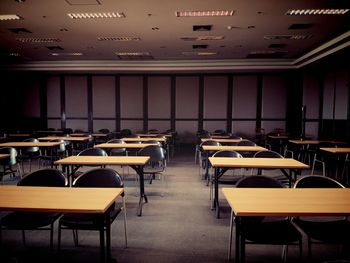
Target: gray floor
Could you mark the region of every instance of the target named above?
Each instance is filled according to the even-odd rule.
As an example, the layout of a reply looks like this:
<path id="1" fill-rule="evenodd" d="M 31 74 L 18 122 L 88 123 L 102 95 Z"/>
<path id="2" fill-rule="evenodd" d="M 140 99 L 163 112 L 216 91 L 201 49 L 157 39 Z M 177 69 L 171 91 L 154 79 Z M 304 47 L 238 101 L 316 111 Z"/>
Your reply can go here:
<path id="1" fill-rule="evenodd" d="M 128 240 L 128 248 L 124 248 L 124 242 L 122 216 L 119 217 L 112 227 L 112 256 L 118 262 L 197 262 L 227 262 L 227 254 L 230 210 L 227 203 L 221 196 L 220 201 L 222 208 L 221 219 L 216 219 L 214 210 L 210 210 L 209 189 L 199 175 L 198 164 L 194 164 L 193 147 L 179 149 L 169 163 L 166 172 L 167 177 L 166 184 L 162 184 L 158 179 L 151 184 L 146 183 L 146 191 L 149 202 L 143 206 L 143 217 L 136 216 L 139 194 L 138 182 L 135 183 L 135 174 L 130 168 L 129 175 L 125 175 L 127 203 Z M 60 260 L 55 252 L 54 256 L 50 257 L 48 248 L 49 236 L 47 231 L 27 231 L 27 246 L 22 245 L 21 233 L 17 231 L 3 231 L 0 262 L 95 262 L 99 261 L 99 237 L 97 232 L 80 231 L 79 236 L 80 244 L 78 248 L 73 245 L 72 231 L 64 231 L 62 239 L 62 252 Z M 246 262 L 281 262 L 282 246 L 248 245 L 246 252 Z M 332 245 L 313 245 L 313 262 L 341 259 L 340 247 Z M 289 247 L 288 262 L 300 262 L 297 247 Z M 15 184 L 15 179 L 5 178 L 5 184 Z M 306 248 L 304 244 L 304 262 L 306 262 Z M 123 171 L 120 167 L 115 167 L 119 172 Z M 127 173 L 127 167 L 123 172 Z M 55 245 L 57 239 L 55 234 Z"/>

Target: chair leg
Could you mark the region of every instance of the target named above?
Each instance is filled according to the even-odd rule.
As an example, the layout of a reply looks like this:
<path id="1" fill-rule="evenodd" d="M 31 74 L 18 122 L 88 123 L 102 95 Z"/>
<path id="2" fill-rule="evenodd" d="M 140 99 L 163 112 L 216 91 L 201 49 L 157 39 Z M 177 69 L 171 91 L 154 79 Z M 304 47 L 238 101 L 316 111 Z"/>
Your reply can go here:
<path id="1" fill-rule="evenodd" d="M 59 222 L 58 227 L 58 233 L 57 248 L 58 256 L 60 256 L 61 242 L 61 225 Z"/>
<path id="2" fill-rule="evenodd" d="M 53 253 L 53 243 L 54 227 L 54 223 L 52 223 L 50 227 L 50 255 L 54 254 Z"/>
<path id="3" fill-rule="evenodd" d="M 125 199 L 123 196 L 123 208 L 124 222 L 124 226 L 125 242 L 125 248 L 127 248 L 127 227 L 126 212 Z"/>
<path id="4" fill-rule="evenodd" d="M 25 234 L 25 230 L 22 230 L 22 235 L 23 245 L 26 246 L 26 241 Z"/>
<path id="5" fill-rule="evenodd" d="M 76 229 L 71 230 L 73 231 L 73 235 L 74 243 L 76 247 L 79 245 L 78 240 L 78 230 Z"/>
<path id="6" fill-rule="evenodd" d="M 312 261 L 311 260 L 311 238 L 309 237 L 307 237 L 308 241 L 308 262 Z"/>

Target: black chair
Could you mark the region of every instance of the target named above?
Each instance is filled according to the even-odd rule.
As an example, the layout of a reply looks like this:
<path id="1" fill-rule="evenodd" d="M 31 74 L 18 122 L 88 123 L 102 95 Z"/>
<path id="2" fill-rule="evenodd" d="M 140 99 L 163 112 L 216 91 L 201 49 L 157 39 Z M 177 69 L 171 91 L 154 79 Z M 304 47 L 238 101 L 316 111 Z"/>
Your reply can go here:
<path id="1" fill-rule="evenodd" d="M 257 145 L 253 142 L 249 140 L 240 140 L 242 141 L 238 142 L 237 146 L 255 146 Z M 241 151 L 240 152 L 243 157 L 253 157 L 254 153 L 249 151 L 245 152 Z"/>
<path id="2" fill-rule="evenodd" d="M 124 193 L 122 195 L 123 200 L 122 203 L 114 203 L 108 208 L 109 215 L 108 219 L 103 221 L 103 230 L 101 227 L 99 217 L 100 215 L 96 214 L 76 213 L 66 213 L 59 219 L 58 230 L 58 250 L 60 253 L 61 243 L 61 233 L 62 229 L 69 229 L 73 230 L 73 237 L 75 246 L 78 246 L 78 230 L 100 231 L 100 243 L 102 238 L 104 238 L 104 233 L 114 221 L 119 214 L 123 211 L 124 217 L 125 245 L 127 248 L 127 242 L 126 215 Z M 87 187 L 110 188 L 123 188 L 124 186 L 121 177 L 115 170 L 107 168 L 97 168 L 88 171 L 80 175 L 73 183 L 73 187 Z M 106 246 L 110 248 L 110 236 L 107 232 L 106 239 Z"/>
<path id="3" fill-rule="evenodd" d="M 231 175 L 225 174 L 221 174 L 222 172 L 220 168 L 217 172 L 222 176 L 218 177 L 218 184 L 233 185 L 235 185 L 237 182 L 243 175 L 242 169 L 229 169 L 233 171 Z M 243 156 L 239 153 L 235 151 L 226 150 L 222 150 L 217 152 L 212 155 L 212 157 L 220 157 L 239 158 L 243 158 Z M 213 185 L 215 178 L 211 177 L 210 180 L 210 199 L 212 199 L 213 191 Z M 237 170 L 241 171 L 237 175 Z"/>
<path id="4" fill-rule="evenodd" d="M 349 244 L 350 230 L 350 223 L 346 217 L 295 217 L 293 220 L 304 232 L 307 236 L 308 246 L 308 259 L 311 260 L 311 249 L 312 243 L 319 243 L 342 244 L 342 245 Z M 344 188 L 344 186 L 337 181 L 331 178 L 323 176 L 313 175 L 308 175 L 298 179 L 295 184 L 293 188 Z"/>
<path id="5" fill-rule="evenodd" d="M 159 130 L 155 129 L 149 129 L 148 132 L 150 134 L 159 134 L 160 133 Z"/>
<path id="6" fill-rule="evenodd" d="M 25 234 L 25 230 L 50 230 L 50 251 L 52 254 L 53 246 L 53 240 L 54 224 L 57 219 L 61 216 L 61 213 L 37 212 L 22 212 L 14 211 L 16 212 L 11 212 L 3 217 L 0 222 L 0 231 L 3 229 L 18 230 L 22 230 L 22 235 L 23 243 L 26 244 Z M 67 181 L 66 178 L 62 172 L 56 169 L 46 168 L 48 169 L 41 169 L 31 173 L 24 177 L 18 182 L 17 186 L 34 186 L 57 187 L 63 187 L 67 185 Z"/>
<path id="7" fill-rule="evenodd" d="M 207 141 L 203 141 L 199 146 L 199 175 L 201 175 L 203 177 L 201 172 L 209 170 L 210 166 L 210 161 L 209 163 L 208 157 L 212 156 L 216 151 L 205 151 L 203 150 L 203 146 L 207 145 L 210 146 L 220 146 L 221 144 L 220 142 L 213 140 L 205 140 Z M 208 184 L 209 182 L 209 177 L 205 178 L 207 181 Z"/>
<path id="8" fill-rule="evenodd" d="M 57 160 L 61 158 L 66 157 L 69 155 L 68 150 L 66 146 L 66 142 L 62 139 L 54 139 L 49 141 L 50 142 L 60 142 L 61 144 L 48 150 L 44 151 L 44 154 L 41 156 L 40 161 L 45 162 L 45 161 L 51 163 L 49 164 L 53 164 L 50 162 Z"/>
<path id="9" fill-rule="evenodd" d="M 99 148 L 87 148 L 78 153 L 77 156 L 108 156 L 107 152 L 103 149 Z M 73 167 L 73 171 L 72 172 L 74 178 L 78 177 L 83 172 L 79 172 L 78 169 L 82 167 L 82 165 L 77 165 Z M 97 165 L 85 165 L 94 167 L 98 166 L 102 168 L 104 168 L 103 166 Z"/>
<path id="10" fill-rule="evenodd" d="M 115 149 L 111 149 L 108 151 L 108 155 L 113 156 L 127 156 L 128 154 L 127 149 L 125 148 L 113 148 Z M 114 143 L 121 144 L 125 144 L 125 141 L 124 141 L 120 139 L 112 139 L 106 142 L 109 143 Z"/>
<path id="11" fill-rule="evenodd" d="M 150 159 L 144 168 L 144 175 L 149 174 L 150 176 L 150 183 L 151 185 L 153 179 L 155 179 L 155 175 L 157 174 L 163 178 L 161 179 L 165 179 L 164 177 L 164 173 L 166 166 L 166 154 L 164 148 L 158 145 L 150 145 L 143 148 L 138 151 L 138 156 L 150 156 Z"/>
<path id="12" fill-rule="evenodd" d="M 237 233 L 240 237 L 242 248 L 242 260 L 244 263 L 244 258 L 245 244 L 260 244 L 283 245 L 282 259 L 287 259 L 288 245 L 299 244 L 300 260 L 302 257 L 302 235 L 294 225 L 289 218 L 285 217 L 240 217 L 241 227 L 241 232 Z M 237 188 L 282 188 L 283 186 L 276 180 L 270 177 L 260 175 L 262 176 L 250 176 L 242 178 L 236 185 Z"/>
<path id="13" fill-rule="evenodd" d="M 32 160 L 37 159 L 38 161 L 38 167 L 40 167 L 39 163 L 41 155 L 42 155 L 40 148 L 36 146 L 32 147 L 27 147 L 21 148 L 19 152 L 18 159 L 21 162 L 22 166 L 22 170 L 24 174 L 24 161 L 28 160 L 29 164 L 29 172 L 31 172 L 31 168 Z M 22 142 L 38 142 L 40 141 L 36 138 L 29 138 L 27 139 L 26 139 Z"/>
<path id="14" fill-rule="evenodd" d="M 320 164 L 322 168 L 322 172 L 323 176 L 326 176 L 326 164 L 328 164 L 329 165 L 333 163 L 333 156 L 330 156 L 330 154 L 320 150 L 320 148 L 327 147 L 337 147 L 336 145 L 330 142 L 320 142 L 319 144 L 315 145 L 308 145 L 307 152 L 306 150 L 309 161 L 309 163 L 312 164 L 312 168 L 311 172 L 312 176 Z"/>
<path id="15" fill-rule="evenodd" d="M 10 155 L 8 158 L 0 159 L 0 166 L 4 167 L 2 172 L 0 172 L 1 180 L 2 184 L 3 182 L 3 177 L 8 174 L 10 174 L 14 177 L 17 172 L 21 178 L 22 176 L 22 174 L 19 163 L 17 161 L 17 156 L 18 154 L 16 149 L 12 147 L 4 147 L 0 148 L 0 154 L 8 154 Z"/>

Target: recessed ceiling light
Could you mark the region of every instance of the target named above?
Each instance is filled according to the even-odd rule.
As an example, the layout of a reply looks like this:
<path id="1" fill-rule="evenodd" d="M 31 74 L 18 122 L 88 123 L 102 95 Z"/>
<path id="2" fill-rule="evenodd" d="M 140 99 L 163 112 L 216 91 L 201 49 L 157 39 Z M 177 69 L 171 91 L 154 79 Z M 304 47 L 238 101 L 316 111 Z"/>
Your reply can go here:
<path id="1" fill-rule="evenodd" d="M 263 37 L 265 38 L 263 39 L 272 40 L 283 40 L 287 39 L 296 40 L 301 40 L 308 39 L 312 37 L 312 35 L 268 35 Z"/>
<path id="2" fill-rule="evenodd" d="M 50 55 L 55 56 L 82 56 L 83 54 L 84 53 L 77 52 L 74 52 L 70 53 L 50 53 Z"/>
<path id="3" fill-rule="evenodd" d="M 121 56 L 148 56 L 151 54 L 148 52 L 115 52 L 116 55 Z"/>
<path id="4" fill-rule="evenodd" d="M 97 40 L 102 41 L 139 41 L 142 39 L 139 37 L 98 37 Z"/>
<path id="5" fill-rule="evenodd" d="M 88 19 L 113 18 L 125 18 L 125 14 L 122 12 L 100 12 L 96 13 L 67 13 L 68 17 L 69 17 L 72 19 Z"/>
<path id="6" fill-rule="evenodd" d="M 214 52 L 183 52 L 180 54 L 187 56 L 206 56 L 215 55 L 218 53 Z"/>
<path id="7" fill-rule="evenodd" d="M 292 9 L 294 10 L 289 10 L 284 14 L 287 15 L 342 15 L 348 12 L 350 9 Z"/>
<path id="8" fill-rule="evenodd" d="M 15 14 L 10 14 L 8 15 L 0 15 L 0 20 L 20 20 L 21 18 L 21 17 Z"/>
<path id="9" fill-rule="evenodd" d="M 60 42 L 61 40 L 57 38 L 16 38 L 17 41 L 25 43 L 47 43 L 56 42 Z"/>
<path id="10" fill-rule="evenodd" d="M 199 36 L 197 37 L 182 37 L 179 39 L 186 41 L 201 41 L 205 40 L 203 41 L 214 40 L 223 40 L 224 38 L 224 36 Z"/>
<path id="11" fill-rule="evenodd" d="M 234 14 L 234 10 L 211 10 L 209 11 L 176 11 L 175 14 L 176 17 L 205 17 L 222 16 L 233 16 Z"/>

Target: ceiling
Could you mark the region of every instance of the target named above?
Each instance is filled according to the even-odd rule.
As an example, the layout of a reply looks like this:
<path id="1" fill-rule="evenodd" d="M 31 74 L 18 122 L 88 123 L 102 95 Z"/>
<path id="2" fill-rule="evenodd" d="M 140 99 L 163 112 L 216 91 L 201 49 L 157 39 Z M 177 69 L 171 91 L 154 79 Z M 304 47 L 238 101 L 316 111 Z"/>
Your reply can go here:
<path id="1" fill-rule="evenodd" d="M 202 70 L 288 69 L 298 68 L 350 46 L 350 10 L 346 14 L 334 15 L 286 15 L 287 10 L 300 9 L 350 9 L 350 1 L 346 0 L 187 0 L 59 0 L 53 1 L 43 0 L 0 0 L 0 15 L 16 14 L 21 19 L 0 21 L 0 55 L 2 68 L 32 70 L 83 70 L 123 71 Z M 209 16 L 199 17 L 177 17 L 175 13 L 181 11 L 215 11 L 217 10 L 233 10 L 233 15 L 220 17 Z M 121 12 L 125 16 L 121 18 L 72 19 L 66 14 L 73 13 L 92 13 L 94 12 Z"/>

